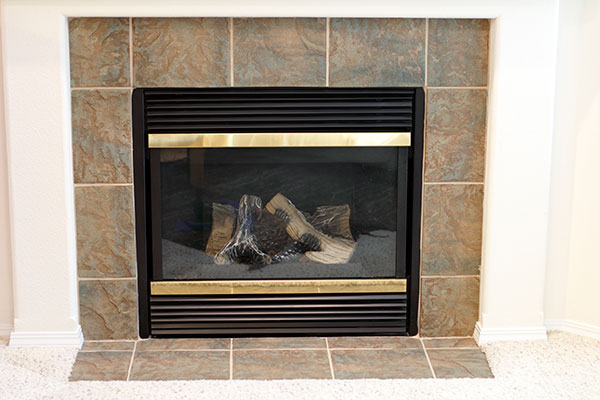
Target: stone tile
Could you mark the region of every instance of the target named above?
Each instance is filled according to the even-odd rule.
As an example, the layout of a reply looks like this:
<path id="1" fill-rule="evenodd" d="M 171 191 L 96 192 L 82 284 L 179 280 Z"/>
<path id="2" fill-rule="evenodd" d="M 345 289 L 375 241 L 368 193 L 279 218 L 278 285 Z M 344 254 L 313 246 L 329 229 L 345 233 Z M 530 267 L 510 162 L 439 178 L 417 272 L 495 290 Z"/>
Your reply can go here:
<path id="1" fill-rule="evenodd" d="M 134 18 L 133 23 L 133 46 L 134 82 L 136 87 L 177 86 L 204 86 L 213 87 L 228 86 L 230 82 L 230 36 L 227 18 Z"/>
<path id="2" fill-rule="evenodd" d="M 432 374 L 423 349 L 406 349 L 404 350 L 335 350 L 331 351 L 333 366 L 336 379 L 396 379 L 419 378 L 433 378 Z"/>
<path id="3" fill-rule="evenodd" d="M 139 351 L 174 350 L 187 350 L 191 351 L 196 350 L 229 350 L 230 346 L 230 339 L 226 338 L 200 338 L 198 339 L 160 339 L 140 340 L 137 345 L 136 350 Z"/>
<path id="4" fill-rule="evenodd" d="M 135 278 L 126 280 L 79 280 L 80 318 L 84 336 L 90 340 L 121 339 L 137 339 L 137 295 Z"/>
<path id="5" fill-rule="evenodd" d="M 233 338 L 233 349 L 302 349 L 326 349 L 326 343 L 324 338 L 308 337 L 287 338 L 281 337 L 283 338 Z"/>
<path id="6" fill-rule="evenodd" d="M 328 338 L 329 348 L 332 349 L 338 348 L 351 349 L 363 348 L 376 349 L 408 349 L 421 348 L 421 344 L 419 339 L 404 337 L 376 337 L 332 337 Z"/>
<path id="7" fill-rule="evenodd" d="M 483 185 L 455 185 L 424 185 L 423 215 L 422 276 L 447 275 L 478 275 L 481 262 L 481 256 L 483 205 Z"/>
<path id="8" fill-rule="evenodd" d="M 429 19 L 429 28 L 428 71 L 428 86 L 487 86 L 489 26 L 489 20 L 483 19 Z"/>
<path id="9" fill-rule="evenodd" d="M 424 85 L 426 19 L 332 18 L 330 22 L 330 85 L 335 86 L 420 86 Z"/>
<path id="10" fill-rule="evenodd" d="M 229 368 L 230 358 L 230 353 L 223 351 L 160 351 L 140 352 L 136 351 L 131 372 L 130 380 L 194 380 L 211 379 L 216 380 L 229 379 L 230 372 Z"/>
<path id="11" fill-rule="evenodd" d="M 426 349 L 445 348 L 478 348 L 478 345 L 472 337 L 456 337 L 452 338 L 424 338 L 423 341 Z"/>
<path id="12" fill-rule="evenodd" d="M 72 92 L 72 135 L 74 183 L 132 183 L 132 145 L 131 122 L 130 89 L 125 90 L 76 90 Z"/>
<path id="13" fill-rule="evenodd" d="M 455 336 L 471 336 L 478 316 L 479 296 L 479 277 L 460 277 L 458 278 L 422 278 L 421 308 L 421 324 L 420 335 L 426 337 Z"/>
<path id="14" fill-rule="evenodd" d="M 78 354 L 69 379 L 71 381 L 79 381 L 86 380 L 97 381 L 126 380 L 127 378 L 132 352 L 130 351 L 97 351 L 93 352 L 81 352 Z"/>
<path id="15" fill-rule="evenodd" d="M 438 378 L 494 378 L 490 369 L 485 355 L 478 349 L 436 349 L 427 351 L 433 368 Z"/>
<path id="16" fill-rule="evenodd" d="M 110 277 L 135 277 L 135 250 L 132 188 L 125 186 L 95 186 L 93 187 L 75 187 L 75 193 L 78 263 L 79 278 Z"/>
<path id="17" fill-rule="evenodd" d="M 233 352 L 233 379 L 250 379 L 261 380 L 284 379 L 331 379 L 331 373 L 327 351 L 323 350 L 240 350 Z"/>
<path id="18" fill-rule="evenodd" d="M 111 87 L 117 87 L 130 86 L 129 53 L 129 18 L 71 18 L 69 22 L 70 62 L 71 87 L 92 87 L 96 86 Z"/>
<path id="19" fill-rule="evenodd" d="M 135 341 L 88 341 L 86 340 L 83 345 L 82 352 L 91 351 L 134 351 Z"/>
<path id="20" fill-rule="evenodd" d="M 234 20 L 234 86 L 323 86 L 326 82 L 326 19 L 322 18 L 243 18 Z"/>
<path id="21" fill-rule="evenodd" d="M 425 182 L 448 182 L 452 181 L 473 182 L 483 182 L 484 176 L 487 90 L 483 89 L 466 90 L 462 89 L 430 89 L 428 92 L 427 135 L 425 157 Z"/>

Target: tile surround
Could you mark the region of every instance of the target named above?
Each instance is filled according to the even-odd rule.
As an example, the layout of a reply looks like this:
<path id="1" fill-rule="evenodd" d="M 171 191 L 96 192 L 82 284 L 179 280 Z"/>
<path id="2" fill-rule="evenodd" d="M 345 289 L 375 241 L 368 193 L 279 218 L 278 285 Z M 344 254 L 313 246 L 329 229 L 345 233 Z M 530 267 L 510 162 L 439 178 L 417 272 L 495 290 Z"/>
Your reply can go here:
<path id="1" fill-rule="evenodd" d="M 488 61 L 489 20 L 485 19 L 429 19 L 428 86 L 487 86 Z"/>
<path id="2" fill-rule="evenodd" d="M 422 281 L 421 306 L 421 322 L 420 335 L 426 337 L 438 336 L 439 337 L 472 336 L 474 324 L 477 320 L 479 301 L 479 277 L 425 278 Z"/>
<path id="3" fill-rule="evenodd" d="M 425 49 L 426 23 L 425 19 L 389 19 L 367 18 L 332 18 L 330 29 L 330 86 L 423 86 L 425 79 Z"/>
<path id="4" fill-rule="evenodd" d="M 332 350 L 331 355 L 336 379 L 398 379 L 433 378 L 425 353 L 422 349 L 405 349 L 403 350 L 371 350 L 367 351 L 355 350 Z"/>
<path id="5" fill-rule="evenodd" d="M 331 378 L 331 371 L 328 358 L 328 354 L 326 350 L 291 350 L 271 350 L 267 351 L 259 350 L 245 350 L 233 351 L 233 366 L 232 375 L 233 379 L 252 379 L 256 380 L 275 379 L 327 379 Z"/>
<path id="6" fill-rule="evenodd" d="M 129 44 L 129 22 L 127 18 L 71 18 L 69 22 L 71 87 L 92 87 L 96 86 L 117 87 L 130 85 Z"/>
<path id="7" fill-rule="evenodd" d="M 329 54 L 329 76 L 321 74 L 322 43 L 327 43 L 326 30 L 322 31 L 322 19 L 233 19 L 233 36 L 230 18 L 133 18 L 131 24 L 129 18 L 74 18 L 69 21 L 73 99 L 73 139 L 76 192 L 97 185 L 129 185 L 131 181 L 130 140 L 124 108 L 129 106 L 123 100 L 133 87 L 163 86 L 323 85 L 328 81 L 331 86 L 425 86 L 428 98 L 425 163 L 425 183 L 424 213 L 429 211 L 423 231 L 423 291 L 421 320 L 423 337 L 448 331 L 471 335 L 477 315 L 475 306 L 478 295 L 481 236 L 481 205 L 485 133 L 485 102 L 487 88 L 475 89 L 487 85 L 487 63 L 489 24 L 488 20 L 360 19 L 332 18 L 329 22 L 329 49 L 325 48 L 325 65 Z M 129 227 L 112 218 L 94 221 L 107 236 L 92 244 L 90 238 L 78 233 L 79 265 L 80 285 L 80 313 L 85 337 L 103 339 L 137 337 L 135 272 L 126 261 L 113 258 L 115 249 L 112 237 L 129 234 Z M 118 302 L 128 303 L 127 319 L 133 321 L 134 330 L 95 328 L 99 320 L 106 319 L 108 326 L 118 326 L 123 322 L 108 307 L 117 286 L 124 292 Z M 465 313 L 455 313 L 456 304 L 465 297 L 456 288 L 462 285 L 467 288 L 469 298 Z M 116 201 L 118 213 L 133 214 L 132 203 Z M 272 46 L 253 58 L 250 49 L 264 45 Z M 97 93 L 84 89 L 93 87 L 123 88 L 119 90 L 100 89 Z M 443 301 L 434 297 L 439 290 L 449 296 Z M 91 280 L 129 276 L 130 280 Z M 463 199 L 468 201 L 456 210 L 450 210 Z M 118 122 L 110 120 L 111 113 L 120 117 Z M 444 308 L 454 315 L 446 319 Z M 434 310 L 431 318 L 425 315 L 429 309 Z M 451 282 L 446 276 L 460 275 Z M 464 182 L 474 183 L 464 190 Z M 130 29 L 133 47 L 129 46 Z M 445 86 L 461 87 L 456 91 Z M 442 227 L 439 231 L 427 227 Z"/>
<path id="8" fill-rule="evenodd" d="M 131 380 L 150 380 L 154 381 L 163 380 L 199 380 L 203 379 L 218 380 L 229 379 L 230 374 L 229 369 L 229 356 L 228 352 L 213 351 L 180 351 L 174 352 L 164 351 L 136 352 L 131 371 Z"/>
<path id="9" fill-rule="evenodd" d="M 86 186 L 75 188 L 75 196 L 77 239 L 78 274 L 80 278 L 112 278 L 135 277 L 135 253 L 133 202 L 132 188 L 128 186 Z"/>
<path id="10" fill-rule="evenodd" d="M 79 280 L 80 311 L 80 322 L 82 326 L 84 337 L 89 340 L 110 339 L 134 339 L 138 337 L 137 330 L 137 292 L 135 279 L 128 279 L 124 280 Z"/>
<path id="11" fill-rule="evenodd" d="M 484 176 L 486 113 L 487 89 L 466 90 L 462 89 L 436 89 L 430 88 L 428 92 L 427 107 L 427 140 L 425 152 L 425 180 L 431 182 L 483 182 Z"/>
<path id="12" fill-rule="evenodd" d="M 98 381 L 102 381 L 127 380 L 132 351 L 97 351 L 95 352 L 80 352 L 77 356 L 72 373 L 69 379 L 71 381 L 89 380 Z"/>
<path id="13" fill-rule="evenodd" d="M 229 18 L 133 18 L 133 65 L 134 87 L 177 87 L 201 86 L 216 87 L 230 85 L 230 57 Z"/>
<path id="14" fill-rule="evenodd" d="M 442 185 L 434 184 L 424 186 L 423 201 L 423 231 L 422 254 L 422 276 L 478 275 L 481 262 L 481 244 L 483 209 L 483 186 L 462 184 L 452 185 Z"/>
<path id="15" fill-rule="evenodd" d="M 132 183 L 132 145 L 131 122 L 131 102 L 129 88 L 119 90 L 75 90 L 72 94 L 72 136 L 74 183 Z"/>
<path id="16" fill-rule="evenodd" d="M 326 82 L 326 18 L 250 18 L 239 19 L 235 18 L 234 23 L 233 39 L 234 51 L 233 57 L 235 65 L 234 74 L 234 81 L 236 86 L 323 86 Z"/>

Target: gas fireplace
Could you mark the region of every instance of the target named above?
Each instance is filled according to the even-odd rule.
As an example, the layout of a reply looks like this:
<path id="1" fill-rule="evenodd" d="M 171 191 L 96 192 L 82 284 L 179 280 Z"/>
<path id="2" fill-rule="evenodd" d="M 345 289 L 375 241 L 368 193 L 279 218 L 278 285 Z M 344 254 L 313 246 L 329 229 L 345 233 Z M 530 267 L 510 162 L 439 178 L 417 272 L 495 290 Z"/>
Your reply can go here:
<path id="1" fill-rule="evenodd" d="M 414 335 L 417 331 L 424 102 L 421 88 L 303 88 L 271 88 L 135 89 L 133 96 L 134 162 L 140 337 L 379 334 Z"/>

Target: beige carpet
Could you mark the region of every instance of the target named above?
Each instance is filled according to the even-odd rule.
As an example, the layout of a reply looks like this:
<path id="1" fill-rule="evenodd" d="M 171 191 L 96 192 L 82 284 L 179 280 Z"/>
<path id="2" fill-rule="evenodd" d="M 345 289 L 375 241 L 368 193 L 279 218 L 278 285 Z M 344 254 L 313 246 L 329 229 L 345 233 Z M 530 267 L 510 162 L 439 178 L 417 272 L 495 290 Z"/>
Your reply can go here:
<path id="1" fill-rule="evenodd" d="M 600 341 L 557 332 L 549 334 L 549 341 L 525 342 L 508 342 L 492 344 L 483 347 L 496 379 L 414 380 L 342 380 L 330 381 L 308 380 L 286 381 L 182 381 L 160 382 L 67 382 L 76 351 L 68 349 L 17 349 L 0 346 L 0 400 L 23 399 L 207 399 L 215 400 L 270 399 L 341 399 L 345 400 L 364 399 L 523 399 L 600 399 Z"/>

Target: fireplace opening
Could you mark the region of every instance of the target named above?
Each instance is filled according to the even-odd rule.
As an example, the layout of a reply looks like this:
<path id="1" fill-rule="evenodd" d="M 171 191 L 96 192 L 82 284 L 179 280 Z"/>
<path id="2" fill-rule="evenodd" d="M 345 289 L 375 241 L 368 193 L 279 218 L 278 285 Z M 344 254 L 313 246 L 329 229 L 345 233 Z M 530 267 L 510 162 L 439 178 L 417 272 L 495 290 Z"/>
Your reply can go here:
<path id="1" fill-rule="evenodd" d="M 135 89 L 133 99 L 136 222 L 140 333 L 141 337 L 383 334 L 417 334 L 423 118 L 423 90 L 418 88 L 224 88 L 220 89 Z"/>

